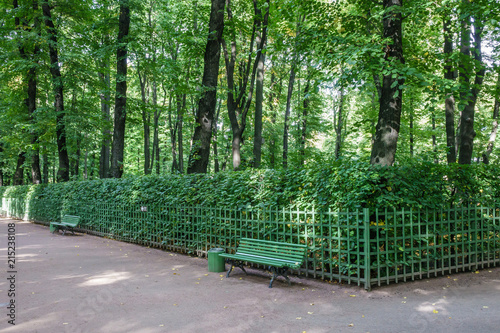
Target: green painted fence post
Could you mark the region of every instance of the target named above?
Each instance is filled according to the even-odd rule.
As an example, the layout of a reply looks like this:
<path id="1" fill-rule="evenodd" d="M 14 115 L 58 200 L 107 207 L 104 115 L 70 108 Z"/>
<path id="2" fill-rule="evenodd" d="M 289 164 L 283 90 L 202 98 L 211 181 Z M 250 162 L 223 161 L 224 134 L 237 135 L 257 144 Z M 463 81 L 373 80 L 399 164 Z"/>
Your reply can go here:
<path id="1" fill-rule="evenodd" d="M 370 258 L 370 214 L 368 208 L 364 208 L 363 211 L 364 238 L 364 247 L 365 265 L 365 269 L 364 271 L 365 275 L 364 280 L 365 278 L 365 290 L 371 291 L 371 279 L 370 281 L 371 274 L 370 265 L 371 267 Z"/>

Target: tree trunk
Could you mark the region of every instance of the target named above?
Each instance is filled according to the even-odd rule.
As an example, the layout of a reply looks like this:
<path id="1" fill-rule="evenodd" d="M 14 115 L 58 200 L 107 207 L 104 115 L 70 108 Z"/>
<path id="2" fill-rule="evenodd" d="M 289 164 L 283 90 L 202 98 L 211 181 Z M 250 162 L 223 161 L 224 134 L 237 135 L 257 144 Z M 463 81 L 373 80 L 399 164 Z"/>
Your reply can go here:
<path id="1" fill-rule="evenodd" d="M 483 27 L 481 17 L 474 17 L 474 49 L 471 56 L 470 44 L 471 40 L 470 36 L 472 31 L 471 24 L 471 17 L 465 17 L 461 23 L 461 44 L 462 62 L 460 66 L 460 82 L 462 86 L 460 97 L 465 106 L 461 114 L 460 129 L 459 164 L 470 164 L 472 160 L 473 146 L 473 141 L 476 134 L 474 130 L 474 123 L 475 107 L 485 72 L 485 68 L 482 62 L 482 54 L 481 48 Z M 475 66 L 475 77 L 473 86 L 470 83 L 472 74 Z M 470 0 L 462 0 L 466 5 L 470 5 Z M 476 62 L 476 66 L 472 65 Z"/>
<path id="2" fill-rule="evenodd" d="M 339 98 L 339 104 L 337 116 L 337 120 L 335 128 L 336 135 L 335 150 L 334 155 L 335 153 L 335 160 L 338 160 L 340 158 L 340 154 L 342 141 L 343 116 L 344 96 L 344 90 L 343 85 L 342 83 L 340 87 Z"/>
<path id="3" fill-rule="evenodd" d="M 289 80 L 288 84 L 287 99 L 285 113 L 284 121 L 283 142 L 283 167 L 287 169 L 288 163 L 288 148 L 289 126 L 289 122 L 292 96 L 293 92 L 293 87 L 295 80 L 296 71 L 296 67 L 298 63 L 298 38 L 300 34 L 300 27 L 306 16 L 299 16 L 297 24 L 295 40 L 294 53 L 291 65 Z"/>
<path id="4" fill-rule="evenodd" d="M 109 129 L 111 121 L 110 118 L 110 99 L 111 101 L 110 92 L 110 66 L 109 58 L 102 62 L 101 67 L 102 72 L 99 72 L 99 76 L 105 90 L 100 94 L 101 106 L 101 112 L 104 123 L 102 127 L 102 140 L 99 167 L 99 175 L 101 179 L 110 177 L 110 150 L 112 133 Z"/>
<path id="5" fill-rule="evenodd" d="M 178 170 L 178 169 L 176 143 L 177 134 L 176 136 L 177 125 L 177 121 L 175 125 L 174 125 L 172 121 L 172 94 L 170 94 L 169 99 L 168 112 L 168 116 L 167 118 L 169 126 L 170 137 L 171 147 L 172 161 L 171 172 L 174 172 Z M 166 95 L 166 92 L 164 88 L 165 93 Z"/>
<path id="6" fill-rule="evenodd" d="M 293 86 L 295 79 L 295 61 L 294 61 L 291 68 L 288 85 L 287 98 L 285 113 L 284 121 L 283 144 L 283 159 L 282 163 L 284 168 L 287 168 L 288 164 L 288 147 L 289 125 L 290 112 L 291 106 L 291 102 L 293 90 Z"/>
<path id="7" fill-rule="evenodd" d="M 254 132 L 253 163 L 254 168 L 259 168 L 261 164 L 262 156 L 262 140 L 263 142 L 262 132 L 263 126 L 262 119 L 263 109 L 262 111 L 263 103 L 264 77 L 264 59 L 265 57 L 263 53 L 259 59 L 257 67 L 256 89 L 255 110 Z"/>
<path id="8" fill-rule="evenodd" d="M 43 164 L 43 172 L 42 170 L 43 175 L 42 179 L 44 184 L 48 184 L 49 182 L 49 167 L 50 167 L 48 159 L 48 155 L 46 152 L 42 154 Z M 45 150 L 47 149 L 45 148 L 44 148 Z"/>
<path id="9" fill-rule="evenodd" d="M 499 71 L 498 76 L 496 89 L 495 96 L 495 100 L 493 112 L 493 118 L 492 128 L 487 146 L 486 150 L 483 154 L 482 158 L 484 164 L 489 164 L 489 158 L 493 150 L 497 135 L 498 131 L 498 123 L 500 104 L 500 73 Z"/>
<path id="10" fill-rule="evenodd" d="M 202 84 L 204 93 L 199 101 L 196 116 L 196 125 L 192 139 L 193 143 L 189 157 L 187 173 L 207 173 L 210 151 L 210 145 L 212 133 L 212 123 L 214 116 L 216 104 L 216 94 L 220 55 L 220 46 L 224 24 L 224 14 L 225 0 L 212 0 L 209 24 L 209 35 L 207 41 L 204 58 L 204 70 Z"/>
<path id="11" fill-rule="evenodd" d="M 128 0 L 120 0 L 119 28 L 117 42 L 118 42 L 117 55 L 117 68 L 116 91 L 115 106 L 114 125 L 112 149 L 111 174 L 113 178 L 121 178 L 124 166 L 124 147 L 126 116 L 127 88 L 127 47 L 130 22 L 130 9 Z"/>
<path id="12" fill-rule="evenodd" d="M 214 172 L 219 172 L 220 170 L 219 164 L 219 160 L 217 144 L 217 133 L 218 129 L 217 126 L 219 118 L 221 106 L 221 102 L 219 99 L 218 104 L 218 106 L 216 115 L 213 124 L 213 139 L 214 159 Z"/>
<path id="13" fill-rule="evenodd" d="M 77 180 L 79 175 L 79 170 L 81 155 L 81 151 L 80 147 L 81 143 L 81 138 L 79 134 L 77 134 L 77 140 L 76 145 L 77 145 L 76 149 L 76 153 L 74 169 L 74 176 L 75 176 Z"/>
<path id="14" fill-rule="evenodd" d="M 253 162 L 254 168 L 260 168 L 262 157 L 262 140 L 263 142 L 262 134 L 263 126 L 262 121 L 263 107 L 264 75 L 264 70 L 265 56 L 262 52 L 266 45 L 267 41 L 267 28 L 269 9 L 269 0 L 267 0 L 267 6 L 266 15 L 264 19 L 262 30 L 262 35 L 257 40 L 257 44 L 263 48 L 256 51 L 261 54 L 258 56 L 256 76 L 256 87 L 255 110 L 254 133 Z M 255 12 L 256 15 L 262 15 L 260 8 L 258 8 L 254 0 Z"/>
<path id="15" fill-rule="evenodd" d="M 143 124 L 143 138 L 144 160 L 144 174 L 147 175 L 151 173 L 151 169 L 150 160 L 151 160 L 150 153 L 150 117 L 149 113 L 147 109 L 149 102 L 149 83 L 147 78 L 144 74 L 144 78 L 138 70 L 138 75 L 140 84 L 142 104 L 142 108 L 141 112 Z"/>
<path id="16" fill-rule="evenodd" d="M 84 180 L 88 180 L 88 149 L 85 149 L 84 158 L 84 167 L 83 178 Z"/>
<path id="17" fill-rule="evenodd" d="M 276 124 L 277 113 L 275 107 L 275 103 L 278 107 L 283 85 L 283 81 L 281 77 L 279 79 L 278 91 L 276 95 L 273 90 L 275 82 L 276 84 L 274 71 L 272 71 L 271 80 L 271 86 L 270 88 L 271 92 L 269 96 L 269 102 L 271 114 L 271 122 L 273 126 Z M 271 168 L 275 168 L 276 160 L 276 153 L 277 147 L 276 140 L 277 136 L 275 130 L 270 133 L 271 140 L 270 138 L 270 161 Z"/>
<path id="18" fill-rule="evenodd" d="M 180 173 L 184 173 L 184 167 L 183 144 L 183 114 L 186 104 L 186 94 L 183 94 L 182 101 L 180 96 L 177 96 L 178 100 L 177 101 L 177 113 L 178 117 L 177 122 L 177 133 L 178 153 L 178 170 Z"/>
<path id="19" fill-rule="evenodd" d="M 152 84 L 152 103 L 154 108 L 153 123 L 153 152 L 151 158 L 151 169 L 155 168 L 156 174 L 160 174 L 160 159 L 159 136 L 159 119 L 161 115 L 161 111 L 157 105 L 157 85 L 155 77 Z"/>
<path id="20" fill-rule="evenodd" d="M 380 105 L 378 121 L 376 128 L 375 136 L 371 154 L 371 164 L 389 166 L 394 164 L 400 127 L 400 122 L 402 107 L 402 87 L 404 83 L 404 78 L 399 75 L 395 76 L 391 73 L 383 76 L 382 85 L 382 94 L 380 100 Z M 384 11 L 383 22 L 383 39 L 389 39 L 393 42 L 385 46 L 385 62 L 389 67 L 394 62 L 404 64 L 402 37 L 402 0 L 383 0 Z"/>
<path id="21" fill-rule="evenodd" d="M 57 46 L 57 34 L 51 14 L 51 8 L 47 2 L 42 2 L 42 7 L 49 36 L 49 43 L 48 43 L 50 59 L 51 64 L 50 69 L 55 98 L 56 126 L 56 137 L 58 149 L 59 161 L 59 167 L 57 175 L 57 180 L 60 182 L 69 180 L 69 159 L 67 149 L 66 137 L 65 116 L 63 92 L 63 83 L 59 65 L 59 62 Z"/>
<path id="22" fill-rule="evenodd" d="M 438 156 L 437 144 L 436 131 L 436 117 L 434 112 L 433 110 L 431 115 L 432 131 L 432 144 L 434 156 L 434 163 L 437 164 L 439 163 Z"/>
<path id="23" fill-rule="evenodd" d="M 410 102 L 409 119 L 409 130 L 410 156 L 412 159 L 414 156 L 414 116 L 412 107 Z"/>
<path id="24" fill-rule="evenodd" d="M 447 160 L 448 164 L 456 163 L 456 154 L 455 121 L 455 100 L 452 92 L 445 99 L 445 113 L 446 133 L 447 155 Z M 445 18 L 443 25 L 444 35 L 444 53 L 445 59 L 444 74 L 444 78 L 451 81 L 455 80 L 451 57 L 453 50 L 453 43 L 451 29 L 451 21 L 449 18 Z"/>
<path id="25" fill-rule="evenodd" d="M 21 152 L 18 156 L 16 168 L 13 178 L 13 182 L 12 182 L 14 186 L 19 185 L 23 185 L 24 181 L 24 163 L 26 159 L 26 154 L 25 152 Z"/>
<path id="26" fill-rule="evenodd" d="M 300 164 L 305 166 L 305 157 L 307 133 L 307 119 L 309 111 L 310 103 L 309 91 L 310 89 L 310 78 L 308 78 L 304 90 L 303 106 L 302 113 L 301 126 L 300 131 L 301 129 L 300 146 Z"/>

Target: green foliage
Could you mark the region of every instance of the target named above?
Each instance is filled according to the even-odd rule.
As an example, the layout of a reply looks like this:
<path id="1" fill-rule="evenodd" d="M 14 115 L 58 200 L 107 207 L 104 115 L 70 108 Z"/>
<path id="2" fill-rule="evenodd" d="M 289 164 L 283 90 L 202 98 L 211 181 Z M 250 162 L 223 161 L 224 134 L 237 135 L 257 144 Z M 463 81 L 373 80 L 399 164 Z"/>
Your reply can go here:
<path id="1" fill-rule="evenodd" d="M 362 208 L 399 208 L 434 209 L 457 205 L 490 204 L 500 197 L 500 174 L 497 167 L 482 164 L 469 166 L 457 165 L 447 166 L 424 162 L 395 166 L 390 168 L 374 167 L 367 163 L 354 160 L 344 160 L 326 164 L 320 163 L 313 167 L 301 169 L 275 170 L 253 170 L 190 175 L 174 174 L 85 181 L 32 186 L 0 187 L 0 195 L 4 197 L 29 199 L 29 198 L 43 199 L 58 203 L 55 208 L 70 202 L 98 202 L 124 206 L 141 204 L 156 205 L 166 204 L 240 208 L 270 206 L 343 210 Z"/>

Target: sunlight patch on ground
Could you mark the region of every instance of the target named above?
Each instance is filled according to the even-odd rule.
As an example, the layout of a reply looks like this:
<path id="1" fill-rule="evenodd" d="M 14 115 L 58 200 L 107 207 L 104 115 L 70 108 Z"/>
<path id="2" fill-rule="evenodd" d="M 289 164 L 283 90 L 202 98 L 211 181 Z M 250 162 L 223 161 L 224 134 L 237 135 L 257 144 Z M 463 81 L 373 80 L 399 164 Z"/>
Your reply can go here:
<path id="1" fill-rule="evenodd" d="M 92 276 L 86 279 L 89 279 L 83 283 L 82 283 L 78 286 L 84 287 L 93 286 L 106 285 L 118 282 L 124 280 L 129 279 L 130 277 L 130 273 L 128 272 L 108 272 L 110 273 L 106 273 L 99 275 Z"/>
<path id="2" fill-rule="evenodd" d="M 443 314 L 446 310 L 446 305 L 448 305 L 448 301 L 443 299 L 442 299 L 433 303 L 431 302 L 425 302 L 420 304 L 416 309 L 416 310 L 420 312 L 431 313 L 436 313 L 443 312 Z"/>

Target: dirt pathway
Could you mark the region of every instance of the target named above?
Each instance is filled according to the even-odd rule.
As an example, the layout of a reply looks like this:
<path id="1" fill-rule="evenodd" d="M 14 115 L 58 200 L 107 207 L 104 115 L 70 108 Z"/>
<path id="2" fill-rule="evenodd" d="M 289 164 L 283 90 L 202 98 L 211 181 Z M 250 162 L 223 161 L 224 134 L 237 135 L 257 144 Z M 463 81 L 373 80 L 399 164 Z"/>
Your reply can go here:
<path id="1" fill-rule="evenodd" d="M 248 277 L 237 268 L 228 280 L 223 273 L 209 273 L 206 260 L 82 234 L 61 236 L 50 234 L 47 227 L 30 223 L 0 218 L 0 332 L 69 332 L 109 333 L 120 332 L 151 333 L 158 332 L 298 332 L 496 332 L 500 331 L 500 268 L 486 268 L 479 271 L 373 288 L 371 292 L 364 291 L 361 287 L 328 283 L 312 279 L 293 277 L 291 288 L 280 278 L 271 289 L 267 288 L 269 280 L 266 272 L 250 269 Z M 15 223 L 15 266 L 8 268 L 8 236 L 10 223 Z M 8 324 L 13 312 L 15 325 Z M 15 301 L 15 308 L 12 313 L 11 299 Z"/>

